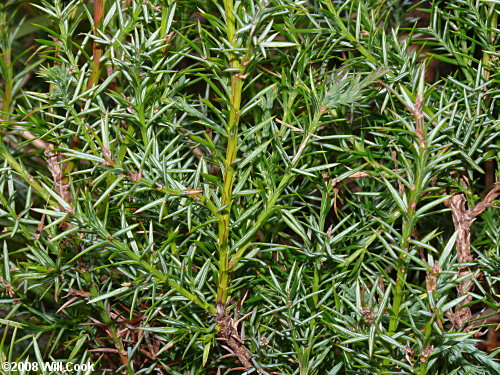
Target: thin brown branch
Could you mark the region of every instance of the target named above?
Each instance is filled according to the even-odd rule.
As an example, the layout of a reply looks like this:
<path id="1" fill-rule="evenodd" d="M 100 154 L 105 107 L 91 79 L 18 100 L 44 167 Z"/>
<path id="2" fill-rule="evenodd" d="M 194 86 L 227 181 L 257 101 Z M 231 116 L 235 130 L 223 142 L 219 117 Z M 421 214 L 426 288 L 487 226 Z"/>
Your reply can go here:
<path id="1" fill-rule="evenodd" d="M 237 330 L 237 324 L 243 319 L 251 314 L 247 314 L 242 318 L 236 322 L 232 319 L 223 305 L 219 304 L 217 307 L 217 312 L 215 315 L 215 320 L 219 329 L 218 340 L 225 341 L 227 345 L 222 346 L 233 355 L 237 357 L 239 362 L 243 365 L 242 370 L 250 369 L 254 367 L 251 360 L 252 357 L 249 351 L 244 344 L 244 340 L 240 336 Z M 260 373 L 262 372 L 261 368 L 256 370 Z"/>
<path id="2" fill-rule="evenodd" d="M 60 313 L 62 311 L 67 307 L 71 305 L 71 304 L 79 299 L 79 297 L 75 296 L 63 304 L 56 312 L 56 313 Z"/>
<path id="3" fill-rule="evenodd" d="M 47 162 L 49 170 L 51 173 L 53 178 L 54 186 L 58 195 L 71 206 L 73 199 L 70 187 L 67 176 L 65 176 L 68 163 L 63 161 L 63 156 L 62 152 L 58 151 L 54 151 L 55 147 L 51 144 L 47 144 L 45 154 L 47 157 Z"/>
<path id="4" fill-rule="evenodd" d="M 475 217 L 481 214 L 486 208 L 490 207 L 493 201 L 499 199 L 500 197 L 500 184 L 498 185 L 494 185 L 494 186 L 488 193 L 482 201 L 477 204 L 476 205 L 472 210 L 472 215 Z"/>
<path id="5" fill-rule="evenodd" d="M 281 124 L 286 126 L 292 130 L 297 132 L 304 133 L 304 130 L 301 129 L 287 123 L 277 118 L 275 118 L 275 121 Z M 323 139 L 323 137 L 310 133 L 309 135 L 312 137 L 319 139 Z"/>
<path id="6" fill-rule="evenodd" d="M 470 228 L 477 216 L 484 212 L 486 208 L 490 207 L 492 202 L 500 197 L 500 185 L 495 185 L 495 187 L 487 194 L 485 198 L 471 209 L 467 209 L 466 198 L 464 194 L 457 194 L 451 197 L 449 204 L 452 211 L 452 215 L 455 228 L 457 232 L 456 249 L 460 266 L 458 277 L 470 275 L 457 286 L 457 291 L 458 297 L 465 297 L 457 306 L 455 311 L 448 311 L 446 315 L 457 329 L 461 327 L 472 319 L 471 309 L 466 305 L 472 302 L 472 297 L 469 293 L 473 287 L 472 276 L 468 266 L 461 265 L 473 262 L 473 257 L 470 250 Z M 472 329 L 470 325 L 465 328 L 466 332 Z"/>
<path id="7" fill-rule="evenodd" d="M 101 71 L 101 65 L 100 60 L 103 54 L 103 49 L 101 45 L 94 39 L 93 46 L 93 63 L 92 70 L 90 78 L 88 82 L 87 89 L 89 89 L 95 85 L 99 80 L 100 75 Z M 97 31 L 104 13 L 105 0 L 94 0 L 94 34 L 97 38 L 98 34 Z"/>

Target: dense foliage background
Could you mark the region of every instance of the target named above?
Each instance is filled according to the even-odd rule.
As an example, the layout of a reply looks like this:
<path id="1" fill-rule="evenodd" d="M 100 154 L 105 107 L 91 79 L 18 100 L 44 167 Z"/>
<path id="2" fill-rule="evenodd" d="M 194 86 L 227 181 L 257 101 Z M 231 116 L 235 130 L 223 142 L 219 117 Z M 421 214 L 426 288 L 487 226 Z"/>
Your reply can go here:
<path id="1" fill-rule="evenodd" d="M 0 6 L 1 137 L 0 144 L 0 232 L 1 242 L 0 353 L 2 361 L 57 361 L 96 364 L 96 373 L 153 374 L 223 374 L 230 373 L 305 374 L 499 374 L 496 345 L 485 339 L 486 326 L 496 326 L 500 256 L 500 218 L 497 210 L 499 165 L 499 1 L 462 0 L 422 2 L 387 0 L 314 1 L 262 0 L 187 1 L 165 0 L 24 1 L 6 0 Z"/>

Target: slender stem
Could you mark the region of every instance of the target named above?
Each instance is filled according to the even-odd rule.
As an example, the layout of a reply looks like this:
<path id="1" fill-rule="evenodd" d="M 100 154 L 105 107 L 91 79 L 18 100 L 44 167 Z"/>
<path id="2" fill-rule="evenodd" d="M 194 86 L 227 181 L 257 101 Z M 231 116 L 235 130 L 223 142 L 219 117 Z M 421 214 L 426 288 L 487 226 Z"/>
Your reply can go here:
<path id="1" fill-rule="evenodd" d="M 397 273 L 394 291 L 392 307 L 393 314 L 390 318 L 388 334 L 390 337 L 395 333 L 398 327 L 401 307 L 404 301 L 404 297 L 403 290 L 406 279 L 408 268 L 408 254 L 410 251 L 410 243 L 415 225 L 415 214 L 419 198 L 423 188 L 423 184 L 428 156 L 428 147 L 425 132 L 422 109 L 423 105 L 425 71 L 422 65 L 419 84 L 413 109 L 409 109 L 415 117 L 415 130 L 414 134 L 417 141 L 415 163 L 413 183 L 407 196 L 408 200 L 407 213 L 403 216 L 402 233 L 400 245 L 402 251 L 399 256 L 397 262 Z M 389 364 L 389 360 L 384 360 L 383 366 L 387 368 Z"/>
<path id="2" fill-rule="evenodd" d="M 426 150 L 420 148 L 420 157 L 417 161 L 418 164 L 415 173 L 414 183 L 411 190 L 408 195 L 408 208 L 406 213 L 403 217 L 401 244 L 402 251 L 397 261 L 397 269 L 396 282 L 393 294 L 392 308 L 393 314 L 390 318 L 388 336 L 393 336 L 398 327 L 399 323 L 400 310 L 404 300 L 403 288 L 406 280 L 408 265 L 408 259 L 407 255 L 410 250 L 410 242 L 414 226 L 414 216 L 416 209 L 418 199 L 420 194 L 422 182 L 422 168 L 425 168 Z M 383 360 L 383 366 L 386 371 L 382 374 L 388 374 L 387 368 L 389 365 L 389 359 Z"/>
<path id="3" fill-rule="evenodd" d="M 7 120 L 10 110 L 12 102 L 13 76 L 12 56 L 12 51 L 9 41 L 6 47 L 0 50 L 0 58 L 3 59 L 2 65 L 3 69 L 1 71 L 2 74 L 6 76 L 3 77 L 4 85 L 2 104 L 3 104 L 2 111 L 3 112 L 0 117 L 3 120 Z M 0 26 L 8 31 L 7 21 L 4 19 L 5 24 L 1 25 Z"/>
<path id="4" fill-rule="evenodd" d="M 231 52 L 230 59 L 230 65 L 232 69 L 231 86 L 231 95 L 229 107 L 229 120 L 227 124 L 227 131 L 228 135 L 226 153 L 224 164 L 223 187 L 221 201 L 222 213 L 219 218 L 218 233 L 219 267 L 219 281 L 217 295 L 217 304 L 225 305 L 228 297 L 229 273 L 229 236 L 230 216 L 232 201 L 232 193 L 235 177 L 233 164 L 237 154 L 238 144 L 238 130 L 239 116 L 243 83 L 241 64 L 238 56 Z M 233 47 L 237 47 L 237 42 L 235 38 L 235 24 L 234 5 L 233 0 L 224 0 L 227 30 L 227 38 Z"/>
<path id="5" fill-rule="evenodd" d="M 432 325 L 434 321 L 435 315 L 433 315 L 433 318 L 427 322 L 425 330 L 425 334 L 423 342 L 423 348 L 426 348 L 430 341 L 432 330 Z M 421 363 L 419 370 L 419 375 L 423 375 L 427 374 L 427 361 Z"/>
<path id="6" fill-rule="evenodd" d="M 410 243 L 414 225 L 414 216 L 418 200 L 422 186 L 423 168 L 425 168 L 425 162 L 427 154 L 425 148 L 420 148 L 419 153 L 420 158 L 418 159 L 413 184 L 408 196 L 408 202 L 407 215 L 403 217 L 403 221 L 401 243 L 401 249 L 403 250 L 398 259 L 397 270 L 396 285 L 394 291 L 393 309 L 394 315 L 390 320 L 389 329 L 389 336 L 393 335 L 398 327 L 400 308 L 403 302 L 404 298 L 402 293 L 404 284 L 406 280 L 407 260 L 407 255 L 410 250 Z"/>
<path id="7" fill-rule="evenodd" d="M 416 210 L 412 207 L 416 201 L 414 194 L 410 192 L 409 206 L 406 217 L 404 219 L 402 230 L 402 249 L 403 251 L 399 257 L 397 265 L 397 270 L 396 285 L 394 291 L 393 310 L 394 314 L 391 318 L 389 326 L 389 336 L 391 336 L 395 333 L 399 323 L 399 318 L 400 308 L 404 300 L 403 295 L 403 287 L 406 280 L 407 253 L 409 252 L 409 243 L 413 227 L 412 218 Z"/>
<path id="8" fill-rule="evenodd" d="M 4 78 L 5 82 L 3 101 L 3 112 L 1 118 L 6 121 L 8 116 L 9 115 L 12 102 L 12 90 L 13 86 L 12 77 L 12 67 L 10 61 L 10 49 L 4 52 L 5 54 L 4 59 L 7 66 L 8 72 L 7 71 L 8 76 Z"/>
<path id="9" fill-rule="evenodd" d="M 101 68 L 100 60 L 103 54 L 103 50 L 101 45 L 96 41 L 94 39 L 93 46 L 93 58 L 92 69 L 89 81 L 88 82 L 87 89 L 89 89 L 93 86 L 98 82 L 100 76 Z M 94 0 L 94 36 L 98 35 L 97 31 L 100 25 L 102 18 L 104 14 L 105 4 L 105 0 Z"/>

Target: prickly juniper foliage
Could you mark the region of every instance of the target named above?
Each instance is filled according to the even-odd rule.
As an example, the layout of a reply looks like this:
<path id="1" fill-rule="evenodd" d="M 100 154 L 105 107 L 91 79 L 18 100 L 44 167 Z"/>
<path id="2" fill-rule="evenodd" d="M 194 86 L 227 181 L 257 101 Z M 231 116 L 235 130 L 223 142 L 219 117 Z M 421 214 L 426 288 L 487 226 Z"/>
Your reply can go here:
<path id="1" fill-rule="evenodd" d="M 329 374 L 500 374 L 494 329 L 498 323 L 500 269 L 499 98 L 500 66 L 499 1 L 271 0 L 234 0 L 212 1 L 155 0 L 29 1 L 7 0 L 0 5 L 0 248 L 0 362 L 68 362 L 93 365 L 95 374 L 212 374 L 245 373 L 318 375 Z"/>

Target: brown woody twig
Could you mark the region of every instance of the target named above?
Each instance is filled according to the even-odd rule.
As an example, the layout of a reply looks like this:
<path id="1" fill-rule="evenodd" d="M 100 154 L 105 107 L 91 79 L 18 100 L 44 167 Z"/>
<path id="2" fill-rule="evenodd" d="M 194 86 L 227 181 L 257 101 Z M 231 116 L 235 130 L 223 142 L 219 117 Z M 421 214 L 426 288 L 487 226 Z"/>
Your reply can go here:
<path id="1" fill-rule="evenodd" d="M 466 199 L 464 194 L 456 194 L 450 198 L 449 205 L 452 211 L 452 215 L 457 237 L 456 248 L 459 264 L 464 264 L 472 262 L 473 258 L 470 249 L 470 228 L 476 217 L 482 213 L 487 208 L 491 206 L 492 202 L 500 197 L 500 185 L 495 185 L 481 202 L 477 204 L 471 209 L 467 209 Z M 473 286 L 470 275 L 457 286 L 457 293 L 459 298 L 466 296 L 457 306 L 455 311 L 450 310 L 446 314 L 457 330 L 472 319 L 472 315 L 471 310 L 469 306 L 463 307 L 472 301 L 472 296 L 468 295 Z M 468 267 L 460 265 L 458 277 L 462 277 L 471 273 Z M 465 328 L 465 331 L 469 331 L 472 327 L 470 325 Z"/>

